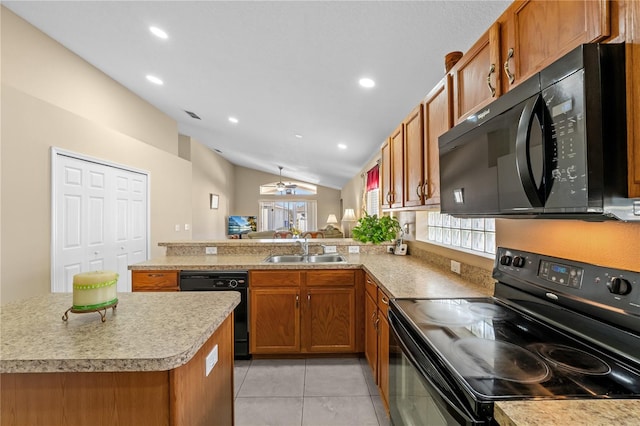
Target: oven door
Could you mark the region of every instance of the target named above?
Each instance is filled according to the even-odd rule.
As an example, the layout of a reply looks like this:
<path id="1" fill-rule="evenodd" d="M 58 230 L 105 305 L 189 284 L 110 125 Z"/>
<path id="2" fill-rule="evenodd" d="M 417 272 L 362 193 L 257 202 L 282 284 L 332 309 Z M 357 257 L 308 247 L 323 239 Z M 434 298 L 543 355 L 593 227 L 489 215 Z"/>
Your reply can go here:
<path id="1" fill-rule="evenodd" d="M 420 347 L 416 340 L 393 312 L 389 311 L 390 334 L 389 375 L 389 401 L 391 421 L 394 426 L 410 426 L 427 425 L 431 426 L 448 425 L 487 425 L 491 424 L 489 419 L 479 419 L 471 413 L 437 367 Z"/>

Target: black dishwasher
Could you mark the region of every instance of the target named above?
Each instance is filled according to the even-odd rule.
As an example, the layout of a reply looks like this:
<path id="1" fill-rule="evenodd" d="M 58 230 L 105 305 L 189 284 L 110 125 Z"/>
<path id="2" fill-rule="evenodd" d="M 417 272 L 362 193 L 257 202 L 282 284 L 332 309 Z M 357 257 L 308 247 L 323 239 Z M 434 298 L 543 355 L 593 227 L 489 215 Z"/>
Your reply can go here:
<path id="1" fill-rule="evenodd" d="M 180 272 L 180 291 L 238 291 L 241 295 L 241 300 L 239 305 L 235 308 L 234 315 L 234 355 L 235 359 L 250 359 L 249 348 L 248 315 L 248 273 L 246 270 L 224 271 L 198 270 L 185 270 Z"/>

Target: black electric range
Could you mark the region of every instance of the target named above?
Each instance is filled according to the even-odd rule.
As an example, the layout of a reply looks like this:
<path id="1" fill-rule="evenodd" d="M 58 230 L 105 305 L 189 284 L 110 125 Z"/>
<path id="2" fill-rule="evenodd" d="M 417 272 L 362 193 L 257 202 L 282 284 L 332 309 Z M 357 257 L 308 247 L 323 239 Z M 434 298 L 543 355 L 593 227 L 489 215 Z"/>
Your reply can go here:
<path id="1" fill-rule="evenodd" d="M 494 298 L 426 299 L 395 299 L 391 301 L 389 320 L 392 331 L 390 341 L 390 407 L 393 424 L 493 424 L 493 402 L 503 400 L 554 398 L 640 398 L 640 273 L 601 267 L 532 253 L 500 248 L 496 257 L 494 276 L 498 281 Z M 410 370 L 420 380 L 412 380 Z"/>

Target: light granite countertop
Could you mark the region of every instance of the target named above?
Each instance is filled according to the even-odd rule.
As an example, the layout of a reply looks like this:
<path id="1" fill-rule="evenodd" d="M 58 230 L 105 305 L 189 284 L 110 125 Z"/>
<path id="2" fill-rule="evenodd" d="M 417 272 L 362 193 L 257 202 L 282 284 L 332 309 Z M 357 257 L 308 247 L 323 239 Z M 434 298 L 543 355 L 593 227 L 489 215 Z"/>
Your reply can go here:
<path id="1" fill-rule="evenodd" d="M 548 400 L 544 401 L 517 401 L 497 403 L 494 413 L 497 421 L 502 426 L 545 426 L 556 425 L 615 426 L 637 426 L 640 422 L 640 400 Z"/>
<path id="2" fill-rule="evenodd" d="M 130 266 L 130 269 L 139 270 L 168 269 L 174 270 L 187 269 L 322 269 L 356 269 L 363 268 L 391 297 L 400 298 L 409 297 L 440 298 L 473 297 L 492 296 L 493 287 L 469 282 L 452 273 L 437 268 L 414 256 L 396 256 L 385 254 L 344 254 L 347 263 L 307 264 L 269 264 L 264 262 L 266 254 L 257 254 L 178 256 L 167 256 Z M 527 401 L 497 402 L 495 406 L 496 419 L 501 426 L 582 425 L 598 426 L 611 425 L 637 425 L 640 418 L 640 400 L 536 400 Z"/>
<path id="3" fill-rule="evenodd" d="M 240 292 L 225 292 L 143 293 L 119 293 L 117 309 L 108 308 L 105 322 L 101 322 L 99 313 L 94 312 L 78 314 L 70 313 L 67 321 L 62 321 L 62 316 L 72 305 L 72 293 L 56 293 L 39 296 L 3 305 L 0 312 L 0 373 L 142 371 L 162 371 L 174 369 L 188 362 L 231 313 L 240 301 Z"/>
<path id="4" fill-rule="evenodd" d="M 435 268 L 412 256 L 396 256 L 389 254 L 343 254 L 347 261 L 342 263 L 279 263 L 273 264 L 264 262 L 266 255 L 211 255 L 189 256 L 164 256 L 129 266 L 133 270 L 171 270 L 260 269 L 365 269 L 391 297 L 401 298 L 406 297 L 479 297 L 492 295 L 494 288 L 485 288 L 462 279 L 458 275 Z"/>

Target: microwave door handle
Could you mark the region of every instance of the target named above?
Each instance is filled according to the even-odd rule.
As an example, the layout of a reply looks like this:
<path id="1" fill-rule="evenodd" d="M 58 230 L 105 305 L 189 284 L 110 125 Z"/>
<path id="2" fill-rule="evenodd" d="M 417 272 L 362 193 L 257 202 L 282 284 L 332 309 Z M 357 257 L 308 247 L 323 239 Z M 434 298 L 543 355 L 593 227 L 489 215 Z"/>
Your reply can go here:
<path id="1" fill-rule="evenodd" d="M 516 157 L 516 164 L 518 175 L 522 184 L 526 195 L 530 203 L 534 207 L 543 207 L 533 176 L 529 147 L 529 140 L 533 123 L 536 116 L 536 107 L 538 103 L 542 101 L 542 97 L 538 95 L 527 101 L 520 117 L 518 125 L 515 145 Z"/>

